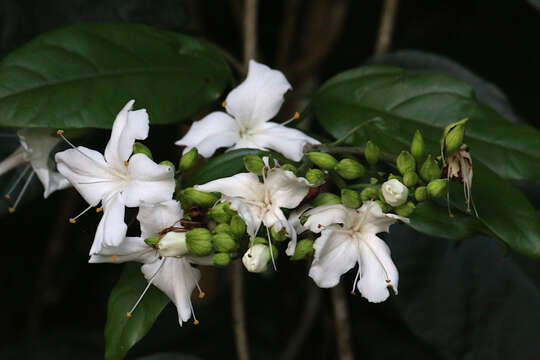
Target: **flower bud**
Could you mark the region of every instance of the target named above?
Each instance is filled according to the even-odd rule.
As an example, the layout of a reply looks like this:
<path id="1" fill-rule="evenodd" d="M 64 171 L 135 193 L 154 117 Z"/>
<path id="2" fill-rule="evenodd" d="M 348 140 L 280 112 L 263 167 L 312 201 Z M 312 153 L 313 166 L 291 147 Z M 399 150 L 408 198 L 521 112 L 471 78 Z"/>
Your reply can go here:
<path id="1" fill-rule="evenodd" d="M 260 156 L 254 155 L 245 155 L 243 159 L 244 165 L 247 170 L 259 176 L 263 175 L 262 174 L 262 171 L 265 166 L 264 162 L 263 161 Z"/>
<path id="2" fill-rule="evenodd" d="M 388 176 L 387 180 L 396 179 L 400 181 L 401 182 L 403 181 L 403 177 L 401 176 L 395 175 L 392 173 L 391 172 Z"/>
<path id="3" fill-rule="evenodd" d="M 260 237 L 256 237 L 253 241 L 252 245 L 261 244 L 266 245 L 268 244 L 268 240 L 266 238 Z"/>
<path id="4" fill-rule="evenodd" d="M 361 203 L 360 195 L 357 191 L 349 189 L 342 189 L 341 192 L 341 201 L 344 206 L 355 209 L 359 207 L 360 207 Z"/>
<path id="5" fill-rule="evenodd" d="M 242 256 L 242 261 L 246 269 L 250 272 L 256 273 L 260 273 L 266 271 L 267 265 L 271 258 L 269 248 L 267 245 L 259 244 L 255 244 L 247 250 L 243 257 Z"/>
<path id="6" fill-rule="evenodd" d="M 430 197 L 437 198 L 441 197 L 445 195 L 447 190 L 447 180 L 445 179 L 436 179 L 431 181 L 430 181 L 427 186 L 427 191 Z"/>
<path id="7" fill-rule="evenodd" d="M 322 169 L 328 170 L 332 170 L 338 163 L 338 161 L 331 155 L 326 153 L 320 152 L 310 152 L 306 155 L 308 155 L 309 160 Z"/>
<path id="8" fill-rule="evenodd" d="M 225 267 L 229 265 L 231 260 L 229 255 L 226 253 L 218 253 L 213 256 L 212 260 L 214 264 L 215 265 L 219 267 Z"/>
<path id="9" fill-rule="evenodd" d="M 271 228 L 270 231 L 272 239 L 276 241 L 277 242 L 282 242 L 286 240 L 288 238 L 287 233 L 285 229 L 281 229 L 278 231 L 277 231 L 273 228 Z"/>
<path id="10" fill-rule="evenodd" d="M 212 237 L 212 241 L 214 248 L 217 252 L 225 252 L 227 253 L 233 251 L 237 248 L 237 244 L 234 240 L 229 234 L 222 232 L 216 234 Z"/>
<path id="11" fill-rule="evenodd" d="M 374 177 L 371 177 L 370 180 L 370 184 L 374 184 L 373 185 L 378 183 L 378 179 Z"/>
<path id="12" fill-rule="evenodd" d="M 313 246 L 314 240 L 312 239 L 303 239 L 298 242 L 296 246 L 294 254 L 290 258 L 290 260 L 296 261 L 297 260 L 301 260 L 305 258 L 313 255 L 314 251 Z"/>
<path id="13" fill-rule="evenodd" d="M 424 143 L 423 138 L 420 131 L 418 129 L 414 134 L 411 146 L 411 153 L 412 155 L 415 159 L 417 163 L 420 163 L 424 155 L 424 151 L 425 147 Z"/>
<path id="14" fill-rule="evenodd" d="M 220 198 L 212 193 L 200 191 L 195 189 L 191 187 L 192 188 L 187 188 L 180 192 L 180 197 L 181 201 L 185 206 L 198 205 L 205 208 L 208 208 L 214 205 Z"/>
<path id="15" fill-rule="evenodd" d="M 198 256 L 204 256 L 209 255 L 212 251 L 213 247 L 212 242 L 212 236 L 209 230 L 205 228 L 198 228 L 191 230 L 186 233 L 186 242 L 189 253 Z"/>
<path id="16" fill-rule="evenodd" d="M 414 172 L 416 169 L 416 162 L 414 158 L 410 153 L 406 151 L 402 151 L 398 157 L 396 162 L 398 170 L 399 170 L 402 175 L 403 175 L 408 172 Z"/>
<path id="17" fill-rule="evenodd" d="M 296 169 L 297 170 L 295 166 L 291 164 L 283 164 L 281 167 L 282 170 L 285 171 L 290 171 L 294 173 L 296 173 Z"/>
<path id="18" fill-rule="evenodd" d="M 373 166 L 374 165 L 378 162 L 380 154 L 380 150 L 379 147 L 369 140 L 366 145 L 365 152 L 364 154 L 366 159 L 369 164 Z"/>
<path id="19" fill-rule="evenodd" d="M 325 205 L 336 204 L 340 204 L 341 202 L 340 197 L 334 194 L 326 192 L 323 192 L 318 195 L 313 201 L 313 205 L 316 207 Z"/>
<path id="20" fill-rule="evenodd" d="M 352 159 L 347 159 L 347 158 L 342 160 L 335 166 L 334 170 L 343 178 L 347 180 L 352 180 L 357 179 L 365 175 L 365 169 L 363 165 L 356 161 Z"/>
<path id="21" fill-rule="evenodd" d="M 138 142 L 135 142 L 133 145 L 133 154 L 138 154 L 140 153 L 146 155 L 148 158 L 153 159 L 152 154 L 150 150 L 147 146 L 142 143 Z"/>
<path id="22" fill-rule="evenodd" d="M 166 233 L 159 241 L 157 244 L 157 248 L 159 252 L 162 256 L 171 257 L 180 257 L 186 255 L 188 252 L 186 241 L 186 232 L 175 232 L 171 231 Z"/>
<path id="23" fill-rule="evenodd" d="M 391 211 L 392 209 L 392 207 L 390 205 L 383 201 L 379 200 L 375 200 L 375 204 L 376 203 L 380 206 L 383 213 L 387 213 Z"/>
<path id="24" fill-rule="evenodd" d="M 409 217 L 414 211 L 415 207 L 414 203 L 410 202 L 408 202 L 400 206 L 395 209 L 395 213 L 400 216 L 407 217 Z"/>
<path id="25" fill-rule="evenodd" d="M 144 241 L 146 244 L 152 247 L 156 247 L 156 246 L 160 240 L 160 237 L 149 237 L 151 238 L 146 238 Z"/>
<path id="26" fill-rule="evenodd" d="M 372 200 L 376 199 L 378 195 L 378 191 L 376 188 L 372 187 L 368 187 L 363 189 L 360 195 L 362 201 Z"/>
<path id="27" fill-rule="evenodd" d="M 215 234 L 220 233 L 226 233 L 232 235 L 231 227 L 229 224 L 223 223 L 222 224 L 218 224 L 214 229 L 213 231 Z"/>
<path id="28" fill-rule="evenodd" d="M 469 120 L 466 118 L 458 122 L 448 125 L 445 129 L 444 133 L 443 138 L 445 153 L 448 155 L 450 155 L 456 150 L 460 147 L 463 142 L 464 135 L 465 131 L 465 127 L 464 124 Z"/>
<path id="29" fill-rule="evenodd" d="M 231 219 L 230 226 L 230 230 L 233 236 L 238 239 L 242 238 L 246 232 L 246 225 L 243 219 L 238 215 L 234 215 Z"/>
<path id="30" fill-rule="evenodd" d="M 189 169 L 194 165 L 195 165 L 198 159 L 198 152 L 197 148 L 192 148 L 191 150 L 184 154 L 181 158 L 179 162 L 179 168 L 181 171 L 185 171 Z"/>
<path id="31" fill-rule="evenodd" d="M 325 180 L 325 175 L 321 170 L 317 169 L 309 169 L 306 173 L 305 177 L 311 185 L 321 185 Z"/>
<path id="32" fill-rule="evenodd" d="M 415 199 L 420 202 L 420 201 L 424 201 L 428 199 L 428 195 L 427 188 L 424 186 L 420 186 L 422 187 L 418 187 L 415 191 Z"/>
<path id="33" fill-rule="evenodd" d="M 161 162 L 160 161 L 159 165 L 164 165 L 169 166 L 171 170 L 174 174 L 175 170 L 175 166 L 174 165 L 171 161 L 165 160 Z"/>
<path id="34" fill-rule="evenodd" d="M 220 224 L 224 223 L 228 223 L 231 219 L 231 216 L 229 211 L 228 210 L 228 204 L 226 203 L 220 203 L 213 207 L 215 208 L 210 209 L 208 213 L 209 217 L 215 221 Z"/>
<path id="35" fill-rule="evenodd" d="M 405 173 L 403 177 L 403 183 L 408 187 L 412 187 L 416 185 L 418 183 L 419 179 L 418 175 L 414 171 L 410 171 L 406 173 Z"/>
<path id="36" fill-rule="evenodd" d="M 408 188 L 404 185 L 397 179 L 391 179 L 382 184 L 381 188 L 384 199 L 388 204 L 394 207 L 399 206 L 403 204 L 407 201 L 408 193 Z"/>
<path id="37" fill-rule="evenodd" d="M 425 161 L 420 170 L 420 175 L 423 180 L 427 182 L 431 181 L 432 180 L 439 179 L 441 175 L 441 170 L 438 165 L 436 161 L 433 159 L 431 155 L 428 155 L 427 159 Z"/>

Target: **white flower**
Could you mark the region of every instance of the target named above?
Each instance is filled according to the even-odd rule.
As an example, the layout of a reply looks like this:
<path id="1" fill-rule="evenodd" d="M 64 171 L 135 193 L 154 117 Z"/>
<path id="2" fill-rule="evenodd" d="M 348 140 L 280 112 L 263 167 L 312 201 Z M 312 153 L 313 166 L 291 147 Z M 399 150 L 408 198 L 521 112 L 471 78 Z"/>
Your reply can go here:
<path id="1" fill-rule="evenodd" d="M 291 209 L 297 207 L 307 194 L 310 186 L 305 178 L 298 178 L 290 171 L 285 171 L 279 168 L 271 168 L 263 178 L 263 183 L 260 182 L 258 176 L 252 173 L 242 173 L 226 178 L 215 180 L 203 185 L 194 186 L 197 190 L 208 192 L 218 192 L 222 194 L 222 201 L 228 202 L 231 209 L 237 210 L 240 217 L 245 221 L 248 233 L 253 241 L 262 223 L 269 229 L 273 228 L 277 231 L 285 230 L 292 239 L 286 251 L 288 255 L 294 254 L 294 247 L 296 243 L 296 232 L 284 215 L 281 208 Z"/>
<path id="2" fill-rule="evenodd" d="M 357 287 L 362 296 L 371 302 L 383 302 L 389 295 L 388 288 L 392 288 L 397 295 L 398 288 L 398 272 L 390 256 L 390 250 L 383 240 L 375 235 L 381 232 L 388 232 L 390 225 L 400 220 L 408 223 L 408 219 L 392 214 L 384 214 L 378 204 L 373 201 L 367 201 L 358 209 L 350 209 L 340 205 L 329 205 L 318 207 L 309 211 L 305 215 L 309 216 L 304 226 L 321 235 L 314 243 L 315 254 L 309 273 L 319 287 L 333 287 L 339 283 L 340 276 L 350 270 L 358 263 L 358 269 L 353 288 Z"/>
<path id="3" fill-rule="evenodd" d="M 381 188 L 383 196 L 386 202 L 390 205 L 395 207 L 403 204 L 407 201 L 408 195 L 408 188 L 397 179 L 390 179 L 382 184 Z"/>
<path id="4" fill-rule="evenodd" d="M 141 237 L 128 237 L 115 246 L 103 246 L 100 252 L 91 256 L 90 263 L 101 263 L 105 262 L 116 263 L 135 261 L 143 263 L 141 270 L 148 282 L 156 286 L 168 296 L 177 307 L 180 325 L 194 316 L 191 300 L 191 294 L 198 285 L 200 277 L 200 271 L 192 267 L 189 263 L 199 263 L 208 264 L 207 259 L 187 256 L 179 257 L 170 257 L 146 244 L 143 239 L 159 236 L 160 232 L 177 224 L 183 215 L 180 205 L 177 201 L 171 200 L 165 202 L 151 205 L 141 204 L 137 218 L 141 226 Z M 129 317 L 144 295 L 144 291 L 139 300 L 128 313 Z M 177 225 L 176 230 L 182 229 Z"/>
<path id="5" fill-rule="evenodd" d="M 242 261 L 246 269 L 250 272 L 256 273 L 260 273 L 266 271 L 268 262 L 270 261 L 270 250 L 268 246 L 263 244 L 255 244 L 249 248 L 243 256 Z"/>
<path id="6" fill-rule="evenodd" d="M 247 77 L 240 85 L 231 91 L 224 102 L 227 112 L 213 112 L 201 120 L 194 123 L 186 135 L 175 144 L 185 147 L 184 154 L 195 146 L 203 157 L 210 157 L 219 147 L 229 147 L 233 149 L 243 148 L 272 149 L 295 161 L 299 161 L 303 155 L 303 148 L 306 143 L 318 144 L 319 142 L 298 130 L 286 127 L 280 124 L 267 121 L 276 116 L 284 100 L 283 95 L 292 87 L 283 74 L 279 71 L 271 69 L 267 66 L 251 60 Z"/>
<path id="7" fill-rule="evenodd" d="M 59 172 L 66 177 L 92 207 L 102 202 L 104 214 L 97 230 L 90 254 L 100 253 L 102 246 L 117 246 L 124 239 L 127 227 L 124 222 L 125 207 L 136 207 L 143 203 L 157 203 L 171 199 L 175 187 L 174 174 L 169 166 L 157 164 L 143 154 L 136 154 L 132 156 L 133 146 L 136 139 L 142 140 L 147 137 L 149 128 L 149 120 L 145 109 L 131 111 L 134 101 L 130 100 L 116 117 L 112 130 L 110 139 L 106 147 L 104 155 L 94 150 L 79 146 L 56 154 L 55 158 Z"/>
<path id="8" fill-rule="evenodd" d="M 12 208 L 14 210 L 35 174 L 44 186 L 44 198 L 47 198 L 53 191 L 64 189 L 70 185 L 68 180 L 55 170 L 53 161 L 49 161 L 50 154 L 59 141 L 58 137 L 53 135 L 50 129 L 30 128 L 18 130 L 17 133 L 21 146 L 14 152 L 0 163 L 0 175 L 6 173 L 10 170 L 24 163 L 28 163 L 28 165 L 8 191 L 6 197 L 10 198 L 11 193 L 17 186 L 20 181 L 27 178 Z"/>

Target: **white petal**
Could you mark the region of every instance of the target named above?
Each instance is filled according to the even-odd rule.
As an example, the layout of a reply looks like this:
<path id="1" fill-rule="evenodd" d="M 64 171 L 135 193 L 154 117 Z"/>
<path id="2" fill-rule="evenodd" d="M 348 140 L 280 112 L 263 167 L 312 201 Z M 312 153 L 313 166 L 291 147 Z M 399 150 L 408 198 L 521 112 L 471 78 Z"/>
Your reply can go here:
<path id="1" fill-rule="evenodd" d="M 308 193 L 310 186 L 308 182 L 305 178 L 297 177 L 290 171 L 285 171 L 278 168 L 272 168 L 268 173 L 264 183 L 267 192 L 274 206 L 286 208 L 296 208 Z"/>
<path id="2" fill-rule="evenodd" d="M 297 234 L 301 234 L 303 232 L 308 229 L 301 224 L 300 219 L 304 214 L 307 211 L 312 207 L 309 205 L 305 205 L 300 208 L 291 212 L 289 215 L 288 222 L 289 226 L 293 229 L 289 233 L 292 235 L 294 231 L 294 234 L 289 242 L 286 251 L 286 255 L 290 256 L 294 255 L 295 250 L 297 241 Z"/>
<path id="3" fill-rule="evenodd" d="M 105 159 L 110 165 L 118 169 L 122 168 L 124 161 L 128 160 L 132 153 L 135 140 L 143 140 L 147 138 L 149 130 L 149 119 L 145 109 L 135 111 L 131 111 L 135 100 L 130 100 L 118 114 L 113 124 L 111 136 L 105 150 Z"/>
<path id="4" fill-rule="evenodd" d="M 331 205 L 326 205 L 317 207 L 306 212 L 304 215 L 308 216 L 308 220 L 304 224 L 304 228 L 310 229 L 313 232 L 318 233 L 322 231 L 327 226 L 333 224 L 343 224 L 347 219 L 348 213 L 348 209 L 342 205 L 338 204 L 333 204 Z"/>
<path id="5" fill-rule="evenodd" d="M 155 203 L 170 200 L 175 188 L 175 183 L 173 171 L 169 166 L 156 164 L 156 163 L 143 154 L 136 154 L 129 160 L 128 171 L 129 180 L 123 194 L 126 206 L 131 207 L 139 206 L 140 202 Z"/>
<path id="6" fill-rule="evenodd" d="M 230 92 L 226 99 L 226 108 L 228 113 L 234 116 L 240 127 L 245 130 L 254 128 L 258 125 L 274 117 L 278 112 L 284 100 L 283 96 L 291 87 L 284 75 L 279 71 L 270 69 L 269 67 L 251 60 L 249 64 L 249 69 L 247 77 L 241 84 Z"/>
<path id="7" fill-rule="evenodd" d="M 374 235 L 369 236 L 365 236 L 360 243 L 360 258 L 361 274 L 358 282 L 357 287 L 362 296 L 371 302 L 377 303 L 386 300 L 389 295 L 389 291 L 388 287 L 392 287 L 397 295 L 399 277 L 398 272 L 390 256 L 390 250 L 383 240 Z"/>
<path id="8" fill-rule="evenodd" d="M 362 232 L 374 234 L 382 232 L 388 232 L 391 225 L 399 221 L 402 221 L 408 224 L 409 219 L 393 214 L 386 214 L 382 212 L 381 206 L 374 201 L 367 201 L 357 210 L 358 214 L 355 221 L 361 222 L 360 227 Z"/>
<path id="9" fill-rule="evenodd" d="M 232 147 L 239 139 L 239 131 L 235 121 L 227 114 L 223 112 L 213 112 L 202 119 L 193 123 L 190 129 L 184 137 L 176 142 L 175 145 L 186 146 L 183 153 L 185 153 L 193 148 L 197 148 L 200 155 L 204 157 L 211 157 L 217 149 L 221 147 Z"/>
<path id="10" fill-rule="evenodd" d="M 90 205 L 94 206 L 109 195 L 122 189 L 123 185 L 123 180 L 115 170 L 110 168 L 105 161 L 102 154 L 96 151 L 83 147 L 78 147 L 75 149 L 70 149 L 60 152 L 55 155 L 58 170 L 63 176 L 67 178 L 70 182 Z"/>
<path id="11" fill-rule="evenodd" d="M 267 122 L 257 127 L 252 133 L 250 137 L 250 141 L 258 146 L 256 148 L 270 149 L 282 154 L 286 157 L 294 161 L 300 161 L 304 154 L 303 149 L 306 144 L 319 144 L 320 142 L 308 136 L 299 130 L 291 128 L 272 122 Z"/>
<path id="12" fill-rule="evenodd" d="M 150 280 L 159 269 L 153 280 L 153 284 L 166 294 L 176 306 L 178 311 L 180 325 L 190 319 L 192 315 L 191 295 L 197 284 L 200 278 L 200 271 L 194 268 L 183 258 L 165 258 L 160 270 L 161 261 L 157 261 L 152 263 L 143 265 L 141 269 L 146 279 Z"/>
<path id="13" fill-rule="evenodd" d="M 118 247 L 125 238 L 127 230 L 127 226 L 124 221 L 125 207 L 120 194 L 116 193 L 103 201 L 103 215 L 96 232 L 93 244 L 90 251 L 90 255 L 99 254 L 106 247 Z"/>
<path id="14" fill-rule="evenodd" d="M 264 186 L 256 175 L 252 173 L 240 173 L 230 177 L 215 180 L 202 185 L 196 185 L 195 189 L 206 192 L 218 192 L 227 197 L 242 197 L 240 198 L 256 201 L 263 201 L 264 197 Z"/>
<path id="15" fill-rule="evenodd" d="M 141 204 L 137 217 L 137 219 L 140 223 L 141 231 L 141 238 L 145 239 L 149 237 L 153 237 L 157 236 L 159 232 L 168 227 L 175 225 L 180 226 L 178 223 L 183 216 L 183 210 L 182 210 L 179 202 L 174 200 L 167 201 L 155 204 L 149 204 L 145 203 Z"/>
<path id="16" fill-rule="evenodd" d="M 309 276 L 314 280 L 319 287 L 327 288 L 332 287 L 338 284 L 341 276 L 355 266 L 359 256 L 355 246 L 349 235 L 343 233 L 335 229 L 329 229 L 321 232 L 321 236 L 315 240 L 314 247 L 315 252 L 314 259 L 309 272 Z"/>
<path id="17" fill-rule="evenodd" d="M 157 260 L 159 256 L 156 251 L 146 244 L 142 237 L 127 237 L 117 246 L 103 246 L 101 250 L 98 254 L 91 255 L 89 262 L 92 263 L 121 263 L 131 261 L 135 261 L 143 263 L 149 263 Z"/>
<path id="18" fill-rule="evenodd" d="M 226 197 L 222 200 L 229 203 L 230 208 L 237 211 L 239 216 L 243 219 L 246 224 L 247 233 L 252 241 L 254 239 L 261 225 L 262 219 L 260 208 L 253 205 L 247 204 L 240 198 L 230 198 Z"/>

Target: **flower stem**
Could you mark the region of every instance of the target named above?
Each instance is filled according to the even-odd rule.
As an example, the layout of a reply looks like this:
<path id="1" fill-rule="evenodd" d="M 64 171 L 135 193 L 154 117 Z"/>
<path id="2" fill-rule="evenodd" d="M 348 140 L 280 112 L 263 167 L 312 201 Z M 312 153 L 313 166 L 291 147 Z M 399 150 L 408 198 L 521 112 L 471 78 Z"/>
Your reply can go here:
<path id="1" fill-rule="evenodd" d="M 314 151 L 318 151 L 336 154 L 344 154 L 363 155 L 365 151 L 365 147 L 361 146 L 333 146 L 330 144 L 307 144 L 304 148 L 304 153 Z M 394 161 L 398 158 L 396 155 L 384 152 L 380 152 L 380 158 L 384 160 L 390 161 Z"/>
<path id="2" fill-rule="evenodd" d="M 340 282 L 338 285 L 331 289 L 331 293 L 334 313 L 334 318 L 339 356 L 339 360 L 353 360 L 354 358 L 350 342 L 350 329 L 348 307 L 345 296 L 344 289 Z"/>
<path id="3" fill-rule="evenodd" d="M 391 46 L 392 38 L 398 6 L 398 0 L 385 0 L 383 6 L 383 10 L 381 16 L 381 20 L 376 44 L 374 54 L 379 55 L 384 54 L 388 52 Z"/>
<path id="4" fill-rule="evenodd" d="M 244 308 L 245 308 L 243 296 L 243 274 L 242 263 L 239 261 L 235 261 L 231 263 L 230 271 L 231 271 L 232 288 L 231 297 L 233 319 L 238 360 L 249 360 L 249 355 L 247 333 L 245 323 L 245 317 Z"/>

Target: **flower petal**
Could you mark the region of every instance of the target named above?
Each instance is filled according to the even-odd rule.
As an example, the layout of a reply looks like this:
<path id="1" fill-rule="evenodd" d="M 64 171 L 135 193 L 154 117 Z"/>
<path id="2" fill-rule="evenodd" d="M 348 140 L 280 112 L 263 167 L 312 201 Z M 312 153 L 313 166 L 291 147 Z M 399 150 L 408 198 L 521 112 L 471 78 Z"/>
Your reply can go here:
<path id="1" fill-rule="evenodd" d="M 254 128 L 258 125 L 274 117 L 278 112 L 284 100 L 283 96 L 291 87 L 291 86 L 281 71 L 273 70 L 267 66 L 251 60 L 249 64 L 249 70 L 246 79 L 238 86 L 229 93 L 226 99 L 226 108 L 228 113 L 234 116 L 239 126 L 245 130 Z"/>
<path id="2" fill-rule="evenodd" d="M 300 161 L 304 154 L 303 149 L 306 144 L 319 144 L 320 142 L 315 139 L 308 136 L 299 130 L 291 128 L 272 122 L 267 122 L 257 127 L 252 133 L 250 137 L 250 141 L 255 144 L 257 144 L 257 148 L 270 149 L 280 153 L 286 157 L 294 161 Z"/>
<path id="3" fill-rule="evenodd" d="M 308 220 L 304 223 L 304 227 L 316 233 L 323 231 L 326 226 L 333 224 L 343 224 L 347 220 L 348 214 L 348 209 L 342 205 L 338 204 L 333 204 L 331 205 L 326 205 L 317 207 L 306 212 L 304 215 L 308 216 Z"/>
<path id="4" fill-rule="evenodd" d="M 167 201 L 155 204 L 149 204 L 145 203 L 141 204 L 137 217 L 137 219 L 140 223 L 141 231 L 141 238 L 144 239 L 151 237 L 157 236 L 159 232 L 168 227 L 175 225 L 183 216 L 183 210 L 182 210 L 179 202 L 175 200 L 169 200 Z"/>
<path id="5" fill-rule="evenodd" d="M 118 114 L 114 122 L 110 139 L 105 150 L 105 158 L 109 165 L 121 170 L 124 165 L 124 161 L 128 160 L 133 151 L 133 145 L 136 140 L 143 140 L 147 138 L 149 130 L 149 118 L 145 109 L 133 111 L 131 110 L 135 101 L 131 99 Z"/>
<path id="6" fill-rule="evenodd" d="M 79 147 L 60 152 L 55 155 L 58 170 L 63 176 L 67 178 L 70 182 L 90 205 L 95 206 L 110 194 L 119 191 L 123 185 L 122 180 L 114 170 L 108 167 L 101 153 L 84 147 Z"/>
<path id="7" fill-rule="evenodd" d="M 241 198 L 231 198 L 225 197 L 223 200 L 229 203 L 230 208 L 237 211 L 239 216 L 243 219 L 246 224 L 247 233 L 252 241 L 255 237 L 261 225 L 262 219 L 260 212 L 260 209 L 253 205 L 246 204 Z"/>
<path id="8" fill-rule="evenodd" d="M 175 183 L 173 171 L 169 166 L 156 164 L 156 163 L 143 154 L 136 154 L 129 160 L 128 171 L 128 175 L 129 179 L 126 187 L 123 193 L 125 204 L 129 207 L 137 207 L 141 202 L 152 203 L 157 203 L 170 200 L 175 188 Z"/>
<path id="9" fill-rule="evenodd" d="M 301 224 L 300 219 L 304 214 L 307 211 L 311 208 L 311 205 L 305 205 L 300 208 L 291 212 L 287 221 L 292 230 L 287 231 L 291 234 L 291 239 L 288 244 L 286 251 L 286 255 L 290 256 L 294 255 L 295 250 L 297 242 L 297 234 L 301 234 L 303 232 L 308 229 Z"/>
<path id="10" fill-rule="evenodd" d="M 264 185 L 273 205 L 277 207 L 289 208 L 296 208 L 308 193 L 310 187 L 309 183 L 305 178 L 297 177 L 290 171 L 285 171 L 279 168 L 273 168 L 269 171 L 265 180 Z"/>
<path id="11" fill-rule="evenodd" d="M 166 294 L 176 306 L 178 311 L 180 325 L 190 319 L 192 315 L 191 295 L 196 286 L 200 278 L 200 271 L 194 268 L 184 258 L 171 258 L 169 257 L 162 260 L 164 262 L 161 266 L 161 261 L 156 261 L 152 263 L 143 265 L 141 269 L 145 277 L 149 281 L 154 276 L 153 284 Z"/>
<path id="12" fill-rule="evenodd" d="M 384 241 L 374 235 L 364 236 L 359 246 L 360 256 L 361 275 L 357 285 L 359 291 L 368 301 L 376 303 L 381 302 L 387 299 L 389 295 L 389 287 L 393 288 L 397 295 L 399 277 L 398 272 L 390 256 L 390 250 Z"/>
<path id="13" fill-rule="evenodd" d="M 249 200 L 258 201 L 263 201 L 264 197 L 264 186 L 256 175 L 252 173 L 240 173 L 230 177 L 215 180 L 202 185 L 196 185 L 195 189 L 206 192 L 218 192 L 227 197 L 238 197 Z"/>
<path id="14" fill-rule="evenodd" d="M 382 212 L 381 206 L 374 201 L 367 201 L 357 210 L 358 214 L 355 220 L 361 222 L 362 232 L 370 233 L 374 234 L 382 232 L 388 232 L 390 225 L 400 221 L 408 223 L 410 219 L 393 214 L 386 214 Z"/>
<path id="15" fill-rule="evenodd" d="M 148 263 L 156 261 L 159 258 L 157 252 L 145 243 L 142 237 L 127 237 L 117 246 L 103 246 L 99 253 L 91 255 L 89 262 L 92 263 L 122 263 L 130 261 L 135 261 L 143 263 Z"/>
<path id="16" fill-rule="evenodd" d="M 190 129 L 184 137 L 174 144 L 187 147 L 183 150 L 183 154 L 196 147 L 199 153 L 204 157 L 211 157 L 217 149 L 223 147 L 232 147 L 239 139 L 239 131 L 235 121 L 227 114 L 223 112 L 213 112 L 202 119 L 193 123 Z"/>
<path id="17" fill-rule="evenodd" d="M 93 244 L 90 251 L 90 255 L 99 254 L 106 247 L 118 247 L 125 238 L 127 230 L 127 226 L 124 221 L 125 207 L 120 194 L 116 193 L 103 201 L 103 215 L 96 232 Z"/>
<path id="18" fill-rule="evenodd" d="M 315 240 L 314 246 L 315 252 L 314 259 L 310 268 L 309 275 L 316 283 L 320 287 L 325 288 L 332 287 L 338 284 L 340 279 L 341 275 L 353 268 L 358 260 L 358 252 L 350 236 L 336 229 L 328 229 L 321 232 L 321 236 Z"/>

